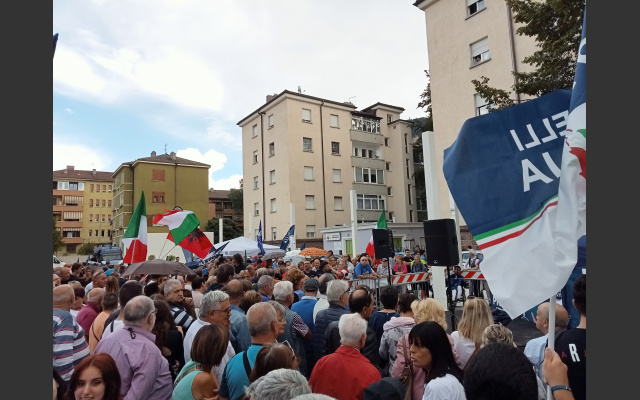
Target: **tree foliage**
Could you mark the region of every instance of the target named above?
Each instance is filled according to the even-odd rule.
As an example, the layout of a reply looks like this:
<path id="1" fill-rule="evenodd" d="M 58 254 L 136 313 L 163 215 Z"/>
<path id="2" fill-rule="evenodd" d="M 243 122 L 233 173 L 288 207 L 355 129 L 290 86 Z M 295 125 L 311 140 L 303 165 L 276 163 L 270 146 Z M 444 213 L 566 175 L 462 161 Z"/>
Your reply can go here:
<path id="1" fill-rule="evenodd" d="M 93 254 L 94 250 L 94 248 L 98 245 L 90 242 L 82 245 L 78 248 L 77 253 L 79 255 L 86 255 Z"/>
<path id="2" fill-rule="evenodd" d="M 57 224 L 55 218 L 53 218 L 53 251 L 54 253 L 61 249 L 64 245 L 61 232 L 57 229 Z"/>
<path id="3" fill-rule="evenodd" d="M 519 0 L 504 0 L 513 12 L 515 23 L 524 24 L 516 30 L 516 34 L 535 38 L 538 49 L 531 55 L 524 58 L 521 62 L 536 67 L 533 72 L 512 72 L 516 83 L 510 88 L 514 93 L 537 97 L 559 89 L 572 89 L 573 82 L 584 14 L 585 0 L 549 0 L 541 1 Z M 482 76 L 481 78 L 472 80 L 476 92 L 491 105 L 490 112 L 513 105 L 517 102 L 510 91 L 489 86 L 489 78 Z"/>
<path id="4" fill-rule="evenodd" d="M 228 218 L 223 218 L 223 238 L 225 241 L 239 237 L 243 235 L 243 232 L 233 220 Z M 214 237 L 218 237 L 219 229 L 219 223 L 218 218 L 211 218 L 207 223 L 205 229 L 208 232 L 214 232 Z M 220 240 L 215 240 L 215 242 L 220 242 Z"/>
<path id="5" fill-rule="evenodd" d="M 243 189 L 235 189 L 231 188 L 228 196 L 232 203 L 232 206 L 235 211 L 243 212 Z"/>
<path id="6" fill-rule="evenodd" d="M 428 80 L 426 88 L 423 91 L 420 96 L 421 100 L 418 104 L 417 108 L 424 108 L 426 115 L 432 121 L 431 93 L 430 82 L 430 75 L 428 70 L 424 70 L 425 73 Z M 432 126 L 431 129 L 426 130 L 432 130 Z"/>

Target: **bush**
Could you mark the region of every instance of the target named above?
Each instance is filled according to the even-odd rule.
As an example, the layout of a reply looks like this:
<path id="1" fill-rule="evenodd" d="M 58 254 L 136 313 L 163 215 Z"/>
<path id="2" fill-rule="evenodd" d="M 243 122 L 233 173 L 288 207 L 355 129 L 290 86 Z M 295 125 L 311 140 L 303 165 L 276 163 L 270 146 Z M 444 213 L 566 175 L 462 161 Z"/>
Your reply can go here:
<path id="1" fill-rule="evenodd" d="M 148 260 L 152 260 L 156 259 L 155 255 L 149 255 L 148 258 Z"/>
<path id="2" fill-rule="evenodd" d="M 79 255 L 86 255 L 93 254 L 94 248 L 97 244 L 89 243 L 85 243 L 78 248 L 77 253 Z"/>

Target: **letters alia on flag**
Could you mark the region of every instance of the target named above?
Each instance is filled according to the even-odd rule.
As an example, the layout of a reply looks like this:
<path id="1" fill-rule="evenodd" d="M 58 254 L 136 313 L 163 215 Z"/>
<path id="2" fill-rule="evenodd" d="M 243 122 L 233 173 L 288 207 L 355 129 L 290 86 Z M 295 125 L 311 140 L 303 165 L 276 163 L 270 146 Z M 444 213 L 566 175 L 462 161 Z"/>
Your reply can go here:
<path id="1" fill-rule="evenodd" d="M 386 218 L 385 209 L 381 213 L 377 222 L 377 229 L 387 229 Z M 373 232 L 366 247 L 365 252 L 373 258 L 375 258 L 374 244 L 373 239 Z M 381 263 L 381 260 L 377 259 L 374 259 L 372 265 L 377 265 Z"/>
<path id="2" fill-rule="evenodd" d="M 188 251 L 196 255 L 200 258 L 206 257 L 209 253 L 209 252 L 213 247 L 213 245 L 207 237 L 199 228 L 195 228 L 185 239 L 178 243 L 178 247 L 179 246 Z M 175 242 L 171 232 L 169 232 L 167 238 L 167 239 Z"/>
<path id="3" fill-rule="evenodd" d="M 463 125 L 454 144 L 444 151 L 443 172 L 451 193 L 469 229 L 485 256 L 481 268 L 495 299 L 513 319 L 554 295 L 564 286 L 577 260 L 577 241 L 579 236 L 574 237 L 575 251 L 565 254 L 564 262 L 559 263 L 554 256 L 557 236 L 555 229 L 558 212 L 559 195 L 558 191 L 564 143 L 569 115 L 571 90 L 559 90 L 527 102 L 467 120 Z"/>
<path id="4" fill-rule="evenodd" d="M 124 263 L 130 264 L 145 261 L 147 256 L 147 223 L 145 199 L 144 192 L 142 192 L 141 197 L 136 207 L 122 238 L 122 242 L 125 246 L 127 250 L 123 260 Z"/>
<path id="5" fill-rule="evenodd" d="M 262 229 L 261 222 L 260 220 L 259 226 L 259 230 L 257 240 L 257 245 L 262 255 L 266 254 L 265 253 L 265 251 L 263 247 L 262 238 Z"/>
<path id="6" fill-rule="evenodd" d="M 199 222 L 193 211 L 183 210 L 173 210 L 163 214 L 158 214 L 154 217 L 153 224 L 168 226 L 174 242 L 177 246 L 178 245 L 199 226 Z"/>
<path id="7" fill-rule="evenodd" d="M 281 250 L 285 250 L 286 252 L 288 245 L 289 247 L 290 240 L 290 236 L 294 235 L 295 224 L 294 226 L 293 224 L 285 235 L 281 243 L 280 248 Z"/>

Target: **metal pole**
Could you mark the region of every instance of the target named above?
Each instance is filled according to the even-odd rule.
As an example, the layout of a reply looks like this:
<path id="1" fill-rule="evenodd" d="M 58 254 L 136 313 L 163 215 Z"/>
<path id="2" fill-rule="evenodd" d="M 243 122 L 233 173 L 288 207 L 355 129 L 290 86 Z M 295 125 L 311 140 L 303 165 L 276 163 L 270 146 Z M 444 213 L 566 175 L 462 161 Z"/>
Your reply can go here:
<path id="1" fill-rule="evenodd" d="M 290 203 L 290 226 L 296 225 L 295 224 L 295 205 L 294 203 Z M 291 250 L 295 250 L 297 248 L 295 230 L 293 235 L 290 238 L 290 246 Z"/>
<path id="2" fill-rule="evenodd" d="M 350 190 L 350 203 L 351 219 L 352 241 L 352 250 L 353 254 L 350 254 L 350 257 L 353 257 L 357 251 L 356 243 L 357 241 L 357 210 L 356 190 Z"/>
<path id="3" fill-rule="evenodd" d="M 220 244 L 223 240 L 223 219 L 221 218 L 219 218 L 219 242 Z"/>

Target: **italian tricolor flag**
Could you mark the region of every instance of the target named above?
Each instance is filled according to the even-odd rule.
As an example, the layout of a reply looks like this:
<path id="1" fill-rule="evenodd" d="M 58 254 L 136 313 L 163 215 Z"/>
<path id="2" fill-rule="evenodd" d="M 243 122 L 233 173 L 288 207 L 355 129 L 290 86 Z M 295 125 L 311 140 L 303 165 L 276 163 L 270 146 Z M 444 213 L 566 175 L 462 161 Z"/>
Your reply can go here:
<path id="1" fill-rule="evenodd" d="M 123 262 L 129 264 L 145 261 L 147 256 L 147 223 L 145 199 L 144 192 L 142 192 L 141 197 L 138 203 L 126 229 L 123 236 L 122 241 L 126 248 L 126 253 Z"/>
<path id="2" fill-rule="evenodd" d="M 199 221 L 196 216 L 192 211 L 184 210 L 173 210 L 163 214 L 157 214 L 154 218 L 153 223 L 157 225 L 164 225 L 168 226 L 172 237 L 175 244 L 179 244 L 181 242 L 199 226 Z"/>
<path id="3" fill-rule="evenodd" d="M 374 245 L 373 236 L 373 232 L 372 234 L 366 248 L 365 252 L 370 255 L 374 259 L 372 265 L 377 265 L 381 263 L 380 259 L 375 259 Z M 387 229 L 385 210 L 384 209 L 381 213 L 377 222 L 377 229 Z"/>

